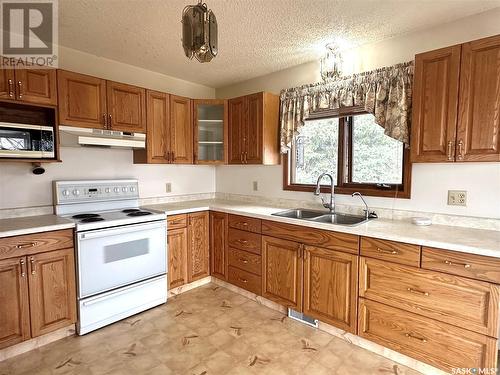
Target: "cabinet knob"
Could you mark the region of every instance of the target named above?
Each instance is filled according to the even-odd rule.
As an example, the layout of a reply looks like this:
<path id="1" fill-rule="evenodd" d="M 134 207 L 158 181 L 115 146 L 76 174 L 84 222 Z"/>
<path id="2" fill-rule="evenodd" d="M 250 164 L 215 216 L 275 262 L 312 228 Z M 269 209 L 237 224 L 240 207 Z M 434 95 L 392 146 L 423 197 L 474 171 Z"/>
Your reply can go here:
<path id="1" fill-rule="evenodd" d="M 22 93 L 22 82 L 20 81 L 18 81 L 18 95 L 19 99 L 21 99 L 23 94 Z"/>
<path id="2" fill-rule="evenodd" d="M 36 274 L 35 265 L 35 261 L 34 257 L 30 257 L 31 270 L 31 274 L 34 275 Z"/>
<path id="3" fill-rule="evenodd" d="M 23 279 L 26 275 L 26 269 L 24 258 L 22 259 L 20 259 L 21 271 L 21 277 L 23 277 Z"/>
<path id="4" fill-rule="evenodd" d="M 458 160 L 463 160 L 464 157 L 463 150 L 464 147 L 463 140 L 459 140 L 458 145 Z"/>
<path id="5" fill-rule="evenodd" d="M 8 82 L 8 87 L 9 92 L 8 94 L 10 98 L 11 96 L 11 99 L 14 95 L 14 89 L 13 87 L 14 83 L 12 79 L 9 79 Z"/>
<path id="6" fill-rule="evenodd" d="M 447 157 L 449 161 L 453 161 L 453 141 L 450 141 L 448 142 Z"/>

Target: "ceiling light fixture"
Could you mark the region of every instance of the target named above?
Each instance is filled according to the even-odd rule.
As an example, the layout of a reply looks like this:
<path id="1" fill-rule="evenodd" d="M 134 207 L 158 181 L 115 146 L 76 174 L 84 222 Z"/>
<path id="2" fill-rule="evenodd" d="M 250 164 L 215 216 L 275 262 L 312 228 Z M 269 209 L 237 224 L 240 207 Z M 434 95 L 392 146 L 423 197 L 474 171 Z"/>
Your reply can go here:
<path id="1" fill-rule="evenodd" d="M 217 21 L 214 13 L 208 9 L 206 4 L 199 0 L 198 5 L 190 5 L 185 7 L 182 13 L 182 43 L 185 54 L 190 60 L 194 56 L 200 63 L 209 62 L 218 55 L 218 38 Z"/>
<path id="2" fill-rule="evenodd" d="M 330 80 L 338 79 L 342 74 L 342 66 L 343 60 L 340 51 L 339 47 L 335 44 L 331 43 L 326 45 L 326 50 L 324 56 L 320 59 L 321 67 L 321 76 L 325 81 Z"/>

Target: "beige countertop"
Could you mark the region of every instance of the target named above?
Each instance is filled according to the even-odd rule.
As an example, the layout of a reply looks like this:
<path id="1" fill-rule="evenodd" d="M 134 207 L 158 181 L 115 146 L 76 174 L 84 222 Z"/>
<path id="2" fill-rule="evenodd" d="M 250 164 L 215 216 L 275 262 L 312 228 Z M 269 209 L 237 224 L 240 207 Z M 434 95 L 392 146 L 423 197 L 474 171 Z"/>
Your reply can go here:
<path id="1" fill-rule="evenodd" d="M 40 215 L 38 216 L 31 216 L 2 219 L 0 221 L 0 238 L 42 232 L 64 229 L 72 228 L 76 227 L 72 221 L 53 215 Z"/>
<path id="2" fill-rule="evenodd" d="M 243 215 L 263 219 L 318 228 L 333 231 L 408 243 L 494 257 L 500 258 L 500 232 L 496 231 L 440 225 L 422 226 L 417 226 L 408 221 L 398 220 L 377 219 L 358 226 L 352 227 L 272 216 L 272 214 L 284 210 L 283 208 L 256 205 L 242 202 L 218 200 L 200 200 L 151 205 L 145 206 L 147 208 L 163 211 L 168 215 L 210 210 Z"/>

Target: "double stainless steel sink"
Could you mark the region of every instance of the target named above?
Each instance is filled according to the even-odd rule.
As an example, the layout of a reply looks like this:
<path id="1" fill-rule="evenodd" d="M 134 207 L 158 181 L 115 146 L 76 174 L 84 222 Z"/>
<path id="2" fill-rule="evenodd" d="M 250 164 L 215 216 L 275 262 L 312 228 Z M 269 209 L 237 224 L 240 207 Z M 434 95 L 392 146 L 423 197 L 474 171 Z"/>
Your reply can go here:
<path id="1" fill-rule="evenodd" d="M 328 223 L 337 225 L 350 226 L 354 226 L 359 225 L 366 222 L 370 219 L 360 215 L 337 214 L 329 213 L 324 211 L 303 209 L 289 209 L 291 210 L 281 211 L 271 215 L 282 217 L 298 219 L 317 222 Z"/>

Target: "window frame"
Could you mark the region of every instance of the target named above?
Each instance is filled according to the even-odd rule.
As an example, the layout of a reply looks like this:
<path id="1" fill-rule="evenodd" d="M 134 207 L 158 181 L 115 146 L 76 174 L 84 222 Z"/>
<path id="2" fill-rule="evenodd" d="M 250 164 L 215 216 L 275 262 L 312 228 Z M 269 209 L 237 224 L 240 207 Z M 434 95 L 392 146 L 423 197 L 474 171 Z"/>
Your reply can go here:
<path id="1" fill-rule="evenodd" d="M 378 186 L 377 184 L 361 183 L 352 182 L 352 163 L 348 162 L 352 159 L 352 117 L 357 115 L 368 114 L 362 107 L 350 107 L 334 110 L 321 110 L 311 114 L 307 120 L 316 120 L 335 117 L 339 119 L 339 134 L 338 157 L 337 183 L 335 188 L 335 192 L 341 194 L 350 194 L 360 191 L 363 195 L 372 196 L 409 199 L 411 196 L 411 166 L 409 149 L 405 147 L 403 150 L 403 169 L 402 184 L 394 185 L 389 185 L 389 188 Z M 283 155 L 283 190 L 290 191 L 313 192 L 315 189 L 315 184 L 299 184 L 291 182 L 292 170 L 292 159 L 289 154 L 295 149 L 292 146 L 292 150 Z M 330 185 L 321 185 L 321 192 L 326 193 L 330 192 Z"/>

